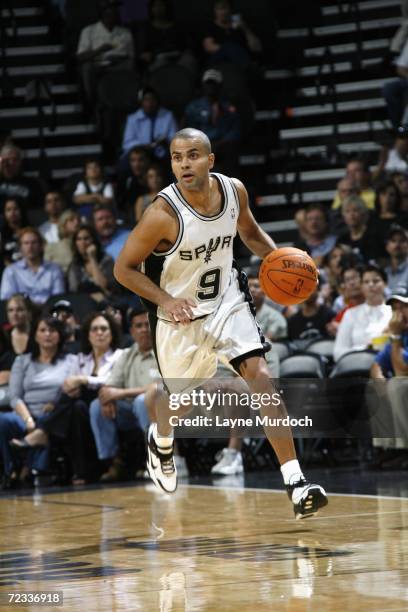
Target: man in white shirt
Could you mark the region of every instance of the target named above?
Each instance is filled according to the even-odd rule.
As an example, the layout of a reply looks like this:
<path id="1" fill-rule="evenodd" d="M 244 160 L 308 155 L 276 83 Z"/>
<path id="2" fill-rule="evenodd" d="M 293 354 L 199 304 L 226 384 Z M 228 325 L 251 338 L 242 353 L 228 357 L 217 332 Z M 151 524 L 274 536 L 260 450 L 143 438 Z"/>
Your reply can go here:
<path id="1" fill-rule="evenodd" d="M 101 16 L 99 21 L 84 28 L 81 33 L 77 50 L 77 58 L 80 65 L 83 84 L 87 100 L 91 108 L 95 102 L 97 81 L 101 75 L 111 70 L 131 70 L 133 66 L 134 49 L 132 36 L 128 29 L 119 25 L 118 5 L 121 3 L 116 0 L 103 0 L 100 7 Z"/>
<path id="2" fill-rule="evenodd" d="M 39 226 L 40 232 L 47 243 L 55 243 L 59 242 L 58 222 L 61 214 L 64 208 L 64 201 L 61 194 L 56 191 L 48 191 L 45 197 L 45 204 L 44 209 L 49 219 Z"/>

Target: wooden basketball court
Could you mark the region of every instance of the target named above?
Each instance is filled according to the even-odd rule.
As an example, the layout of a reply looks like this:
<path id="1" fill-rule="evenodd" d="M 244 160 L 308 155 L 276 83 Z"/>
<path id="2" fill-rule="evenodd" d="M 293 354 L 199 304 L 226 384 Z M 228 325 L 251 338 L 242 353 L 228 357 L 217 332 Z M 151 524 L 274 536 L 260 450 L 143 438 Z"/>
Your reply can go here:
<path id="1" fill-rule="evenodd" d="M 133 610 L 184 611 L 265 610 L 299 611 L 363 610 L 400 611 L 408 609 L 408 499 L 332 494 L 328 507 L 317 517 L 302 521 L 292 520 L 292 507 L 282 491 L 182 485 L 174 496 L 168 497 L 156 492 L 152 485 L 98 489 L 0 498 L 0 610 L 10 610 L 7 593 L 42 591 L 63 591 L 63 608 L 51 607 L 71 611 L 125 611 Z M 39 610 L 39 606 L 31 605 L 29 609 Z"/>

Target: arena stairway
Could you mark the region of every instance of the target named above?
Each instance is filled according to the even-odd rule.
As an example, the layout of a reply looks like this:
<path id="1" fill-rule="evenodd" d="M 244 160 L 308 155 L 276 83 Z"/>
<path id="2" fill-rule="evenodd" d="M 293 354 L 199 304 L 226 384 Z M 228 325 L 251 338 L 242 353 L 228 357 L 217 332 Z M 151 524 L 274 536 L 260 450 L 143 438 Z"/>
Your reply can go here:
<path id="1" fill-rule="evenodd" d="M 320 24 L 278 30 L 278 55 L 273 64 L 265 67 L 263 80 L 256 96 L 255 122 L 251 137 L 244 145 L 240 157 L 241 177 L 248 185 L 256 217 L 279 244 L 291 244 L 297 235 L 293 214 L 300 205 L 318 201 L 329 204 L 333 197 L 337 180 L 342 177 L 346 155 L 363 152 L 371 164 L 375 163 L 381 143 L 388 139 L 389 127 L 381 94 L 381 87 L 387 76 L 381 63 L 400 20 L 399 0 L 366 0 L 340 3 L 333 0 L 322 0 Z M 2 99 L 2 132 L 8 130 L 25 151 L 27 170 L 34 174 L 40 170 L 39 143 L 39 125 L 41 120 L 35 102 L 26 99 L 28 83 L 37 77 L 47 81 L 56 107 L 56 128 L 44 127 L 44 141 L 48 168 L 52 168 L 52 179 L 59 181 L 79 170 L 86 156 L 102 153 L 96 127 L 85 120 L 75 79 L 67 74 L 63 45 L 51 31 L 48 12 L 42 0 L 13 0 L 15 24 L 4 7 L 1 12 L 2 36 L 6 35 L 6 52 L 2 62 L 6 70 L 1 79 Z M 287 66 L 287 50 L 295 46 L 302 51 L 297 54 L 295 65 Z M 53 107 L 45 101 L 43 107 L 47 124 Z"/>

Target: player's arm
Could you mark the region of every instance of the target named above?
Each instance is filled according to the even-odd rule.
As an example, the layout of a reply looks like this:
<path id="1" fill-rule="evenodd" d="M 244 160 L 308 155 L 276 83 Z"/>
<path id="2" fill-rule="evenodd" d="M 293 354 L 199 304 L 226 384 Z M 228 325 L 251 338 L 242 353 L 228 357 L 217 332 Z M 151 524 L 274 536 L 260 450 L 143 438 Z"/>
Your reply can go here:
<path id="1" fill-rule="evenodd" d="M 114 275 L 117 281 L 140 296 L 163 308 L 173 321 L 188 324 L 194 317 L 191 308 L 196 305 L 192 300 L 176 299 L 171 296 L 138 270 L 139 265 L 161 244 L 171 244 L 172 239 L 171 232 L 176 222 L 170 212 L 168 204 L 159 197 L 146 211 L 137 225 L 129 236 L 114 265 Z"/>
<path id="2" fill-rule="evenodd" d="M 239 234 L 242 240 L 249 250 L 262 259 L 273 250 L 277 248 L 276 244 L 272 239 L 257 223 L 250 209 L 249 204 L 248 194 L 242 182 L 237 179 L 233 179 L 235 185 L 237 189 L 240 203 L 240 212 L 237 225 Z"/>

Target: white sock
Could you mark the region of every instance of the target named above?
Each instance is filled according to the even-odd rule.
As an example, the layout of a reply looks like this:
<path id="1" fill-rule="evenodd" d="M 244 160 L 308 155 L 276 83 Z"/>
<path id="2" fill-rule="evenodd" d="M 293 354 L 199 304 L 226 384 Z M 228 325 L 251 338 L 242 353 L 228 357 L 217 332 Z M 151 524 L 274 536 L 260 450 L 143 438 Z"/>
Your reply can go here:
<path id="1" fill-rule="evenodd" d="M 285 485 L 289 485 L 294 483 L 298 481 L 304 477 L 298 461 L 297 459 L 296 459 L 285 462 L 281 467 L 281 471 Z"/>
<path id="2" fill-rule="evenodd" d="M 158 431 L 157 424 L 154 425 L 153 432 L 153 437 L 158 447 L 163 454 L 171 453 L 173 448 L 174 438 L 174 434 L 169 437 L 163 437 L 159 436 Z"/>

